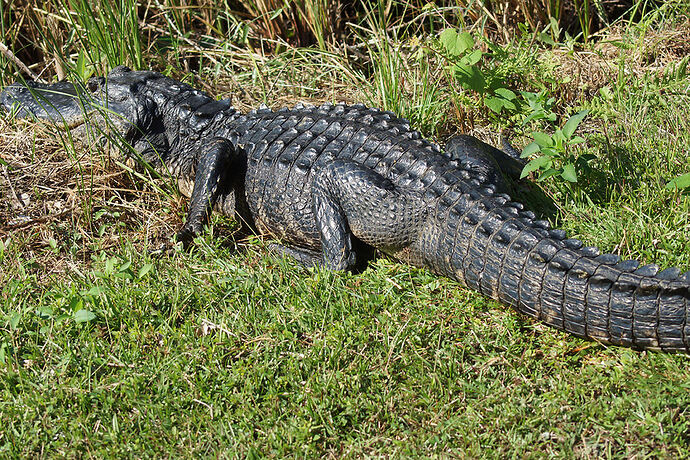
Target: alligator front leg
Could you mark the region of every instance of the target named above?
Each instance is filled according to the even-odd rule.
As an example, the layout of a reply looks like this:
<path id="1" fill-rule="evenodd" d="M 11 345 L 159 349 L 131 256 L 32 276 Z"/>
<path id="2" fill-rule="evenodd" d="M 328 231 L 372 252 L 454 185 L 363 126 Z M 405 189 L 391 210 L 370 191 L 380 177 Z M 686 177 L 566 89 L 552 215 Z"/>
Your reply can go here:
<path id="1" fill-rule="evenodd" d="M 176 235 L 176 240 L 181 242 L 185 245 L 189 244 L 193 238 L 201 232 L 210 215 L 218 195 L 220 180 L 228 177 L 228 171 L 236 154 L 235 148 L 229 140 L 222 138 L 214 138 L 201 148 L 187 218 L 183 227 Z"/>
<path id="2" fill-rule="evenodd" d="M 388 253 L 395 253 L 406 248 L 416 240 L 425 221 L 426 211 L 421 200 L 411 192 L 397 188 L 392 182 L 370 169 L 350 160 L 337 159 L 331 162 L 317 172 L 312 184 L 313 210 L 317 227 L 320 233 L 325 265 L 330 269 L 337 270 L 354 269 L 363 253 L 357 246 L 360 242 Z"/>

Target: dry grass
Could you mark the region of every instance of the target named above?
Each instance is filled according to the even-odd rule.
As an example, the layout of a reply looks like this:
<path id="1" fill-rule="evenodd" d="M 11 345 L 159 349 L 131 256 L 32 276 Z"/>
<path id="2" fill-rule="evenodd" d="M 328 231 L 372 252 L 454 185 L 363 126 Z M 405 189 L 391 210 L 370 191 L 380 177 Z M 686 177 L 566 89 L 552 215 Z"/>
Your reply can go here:
<path id="1" fill-rule="evenodd" d="M 639 78 L 648 75 L 661 77 L 690 54 L 690 20 L 675 24 L 671 24 L 659 29 L 650 29 L 640 34 L 635 42 L 630 42 L 630 34 L 625 32 L 622 26 L 615 27 L 602 40 L 583 50 L 575 50 L 564 48 L 556 48 L 542 56 L 542 61 L 552 67 L 557 78 L 562 84 L 559 89 L 560 99 L 566 103 L 571 104 L 594 97 L 601 88 L 615 85 L 619 77 L 619 72 L 623 67 L 625 74 L 631 74 Z"/>
<path id="2" fill-rule="evenodd" d="M 104 150 L 76 142 L 73 146 L 64 135 L 44 126 L 33 123 L 0 119 L 0 158 L 5 164 L 0 165 L 0 195 L 9 198 L 0 202 L 0 239 L 14 256 L 7 259 L 11 262 L 23 261 L 31 271 L 40 274 L 40 279 L 51 279 L 81 266 L 90 264 L 92 254 L 97 250 L 121 247 L 123 240 L 130 240 L 139 248 L 152 248 L 165 242 L 180 224 L 181 199 L 170 199 L 152 187 L 153 179 L 141 180 L 116 163 Z"/>

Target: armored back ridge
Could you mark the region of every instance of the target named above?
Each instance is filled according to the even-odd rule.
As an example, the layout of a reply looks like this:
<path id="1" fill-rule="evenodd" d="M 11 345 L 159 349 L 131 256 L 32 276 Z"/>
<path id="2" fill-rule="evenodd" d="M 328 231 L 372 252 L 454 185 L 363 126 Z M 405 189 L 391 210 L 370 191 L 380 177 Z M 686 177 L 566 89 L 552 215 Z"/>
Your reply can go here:
<path id="1" fill-rule="evenodd" d="M 206 94 L 154 72 L 136 72 L 117 67 L 107 78 L 91 80 L 84 90 L 68 84 L 12 86 L 3 90 L 0 101 L 6 108 L 19 103 L 21 116 L 34 115 L 54 122 L 62 107 L 67 116 L 105 106 L 113 116 L 82 117 L 69 125 L 115 123 L 140 158 L 177 178 L 182 192 L 190 198 L 188 217 L 176 237 L 186 243 L 201 231 L 212 209 L 236 217 L 254 231 L 270 235 L 280 242 L 276 249 L 304 263 L 343 271 L 360 266 L 375 249 L 406 262 L 432 270 L 558 328 L 598 341 L 637 348 L 689 352 L 690 346 L 688 307 L 690 276 L 672 268 L 658 273 L 656 266 L 640 267 L 633 261 L 622 261 L 610 254 L 601 255 L 536 218 L 506 194 L 506 183 L 517 179 L 523 162 L 512 148 L 504 152 L 467 135 L 452 138 L 442 151 L 391 113 L 356 105 L 299 106 L 274 112 L 266 108 L 240 115 L 227 100 L 215 101 Z"/>

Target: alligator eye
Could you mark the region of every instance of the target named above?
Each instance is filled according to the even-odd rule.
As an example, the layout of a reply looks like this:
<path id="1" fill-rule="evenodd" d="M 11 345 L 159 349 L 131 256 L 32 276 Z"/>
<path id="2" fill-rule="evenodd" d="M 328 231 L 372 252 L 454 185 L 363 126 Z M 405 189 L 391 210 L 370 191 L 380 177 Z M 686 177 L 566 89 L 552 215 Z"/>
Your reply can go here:
<path id="1" fill-rule="evenodd" d="M 104 78 L 102 77 L 93 77 L 88 80 L 87 85 L 88 90 L 92 92 L 96 92 L 102 84 L 104 82 Z"/>

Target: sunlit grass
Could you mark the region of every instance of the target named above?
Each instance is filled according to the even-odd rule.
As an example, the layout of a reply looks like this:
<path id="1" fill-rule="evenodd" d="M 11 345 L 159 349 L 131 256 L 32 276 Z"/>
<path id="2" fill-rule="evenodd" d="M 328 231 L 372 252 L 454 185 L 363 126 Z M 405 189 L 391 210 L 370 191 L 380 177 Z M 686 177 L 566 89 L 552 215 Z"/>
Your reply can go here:
<path id="1" fill-rule="evenodd" d="M 688 357 L 610 348 L 548 328 L 443 278 L 382 258 L 357 275 L 306 269 L 270 253 L 261 238 L 239 236 L 234 223 L 218 216 L 190 251 L 157 252 L 181 224 L 185 208 L 173 185 L 121 163 L 99 144 L 90 145 L 32 124 L 3 118 L 0 122 L 0 357 L 0 454 L 9 457 L 263 457 L 581 457 L 687 457 L 690 427 Z M 575 236 L 625 257 L 690 269 L 689 195 L 665 190 L 666 181 L 688 171 L 687 90 L 690 78 L 682 68 L 685 9 L 674 4 L 615 31 L 615 48 L 594 45 L 581 54 L 573 41 L 549 46 L 524 35 L 500 44 L 506 55 L 487 57 L 485 70 L 503 76 L 506 88 L 544 92 L 555 99 L 556 124 L 539 121 L 520 127 L 526 107 L 495 116 L 480 104 L 464 106 L 436 42 L 439 30 L 471 19 L 466 10 L 373 8 L 352 27 L 357 41 L 339 43 L 328 36 L 304 49 L 286 36 L 259 38 L 264 24 L 208 2 L 191 9 L 168 0 L 147 15 L 138 37 L 121 35 L 102 47 L 97 36 L 113 20 L 123 35 L 136 17 L 112 18 L 102 3 L 85 5 L 71 17 L 57 8 L 37 18 L 42 34 L 18 33 L 16 22 L 4 21 L 8 44 L 31 38 L 42 63 L 13 48 L 33 69 L 53 78 L 59 57 L 64 73 L 77 78 L 123 63 L 164 71 L 220 96 L 229 97 L 243 111 L 264 102 L 275 108 L 301 101 L 366 102 L 408 117 L 419 130 L 442 141 L 460 125 L 494 144 L 502 127 L 516 126 L 515 142 L 527 142 L 531 130 L 549 130 L 583 107 L 592 111 L 580 128 L 597 169 L 574 187 L 548 181 L 541 184 L 542 198 L 554 200 L 548 217 Z M 263 21 L 285 21 L 289 11 L 273 17 L 274 7 L 265 2 Z M 87 41 L 59 30 L 66 25 L 78 31 L 91 27 Z M 1 83 L 15 81 L 16 71 L 4 60 Z M 396 11 L 418 21 L 406 30 Z M 529 198 L 537 187 L 530 183 L 518 191 Z M 478 48 L 484 34 L 475 26 Z"/>

